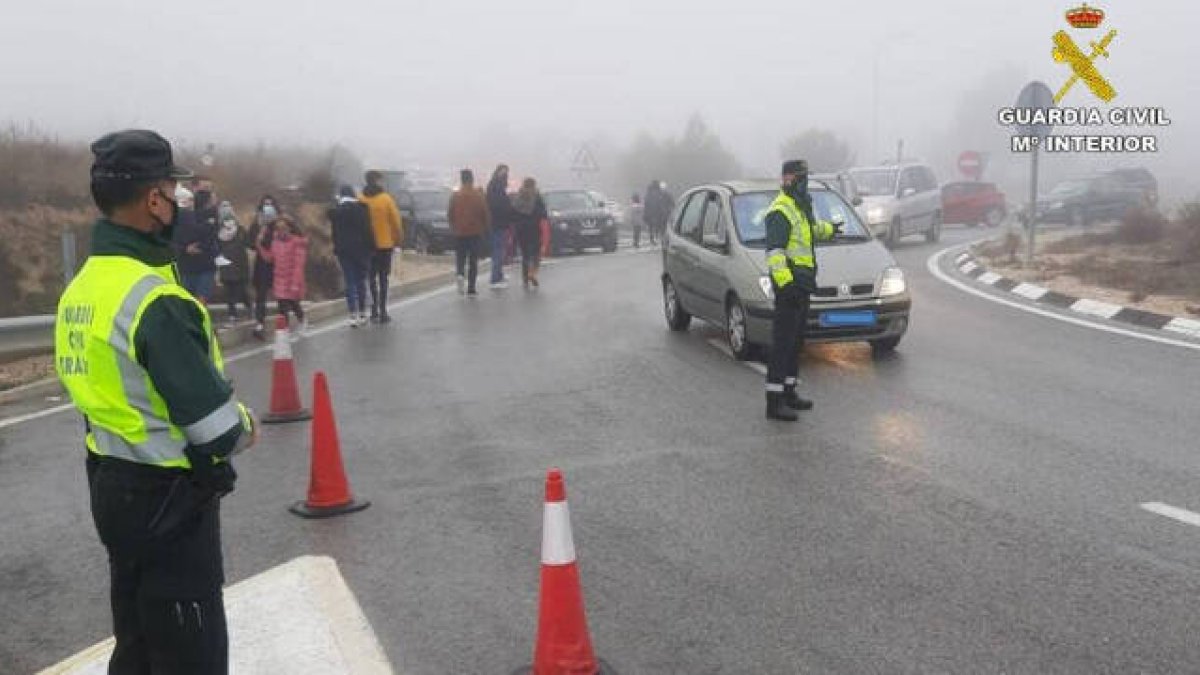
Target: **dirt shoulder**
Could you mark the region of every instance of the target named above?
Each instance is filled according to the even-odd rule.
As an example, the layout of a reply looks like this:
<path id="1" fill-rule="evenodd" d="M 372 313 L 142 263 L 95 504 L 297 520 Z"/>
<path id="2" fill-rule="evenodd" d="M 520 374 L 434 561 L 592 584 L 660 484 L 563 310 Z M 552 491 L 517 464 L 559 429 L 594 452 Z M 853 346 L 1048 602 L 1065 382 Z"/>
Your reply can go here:
<path id="1" fill-rule="evenodd" d="M 1200 317 L 1200 223 L 1161 221 L 1148 224 L 1133 218 L 1121 223 L 1095 227 L 1083 232 L 1073 229 L 1039 233 L 1034 266 L 1026 266 L 1023 261 L 1024 243 L 1015 259 L 1011 255 L 1011 242 L 990 242 L 976 246 L 974 253 L 989 270 L 1008 278 L 1039 285 L 1070 296 L 1090 299 L 1166 315 L 1193 318 Z"/>

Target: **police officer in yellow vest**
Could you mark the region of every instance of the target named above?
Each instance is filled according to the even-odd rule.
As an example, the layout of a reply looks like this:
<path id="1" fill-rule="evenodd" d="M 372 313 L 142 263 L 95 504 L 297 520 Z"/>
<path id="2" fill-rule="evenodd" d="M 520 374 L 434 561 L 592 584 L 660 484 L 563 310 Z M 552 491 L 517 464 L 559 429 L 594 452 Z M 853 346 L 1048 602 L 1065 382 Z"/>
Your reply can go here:
<path id="1" fill-rule="evenodd" d="M 811 293 L 816 291 L 817 267 L 814 246 L 815 241 L 832 239 L 840 230 L 840 225 L 818 220 L 814 217 L 811 198 L 808 191 L 808 168 L 805 160 L 792 160 L 784 163 L 782 170 L 782 189 L 770 207 L 766 218 L 767 262 L 774 288 L 773 343 L 767 378 L 767 419 L 794 422 L 799 419 L 795 411 L 812 409 L 813 402 L 800 397 L 796 392 L 800 351 L 803 344 Z"/>
<path id="2" fill-rule="evenodd" d="M 232 490 L 236 477 L 229 456 L 253 444 L 258 429 L 252 413 L 238 402 L 224 376 L 222 359 L 207 309 L 180 286 L 169 243 L 178 208 L 173 199 L 177 180 L 191 175 L 174 165 L 170 143 L 154 132 L 134 130 L 109 134 L 92 144 L 91 193 L 103 216 L 93 226 L 91 255 L 60 298 L 56 326 L 56 370 L 86 425 L 86 464 L 94 522 L 109 557 L 115 645 L 109 673 L 225 674 L 228 669 L 227 633 L 221 590 L 224 579 L 219 528 L 219 499 Z"/>

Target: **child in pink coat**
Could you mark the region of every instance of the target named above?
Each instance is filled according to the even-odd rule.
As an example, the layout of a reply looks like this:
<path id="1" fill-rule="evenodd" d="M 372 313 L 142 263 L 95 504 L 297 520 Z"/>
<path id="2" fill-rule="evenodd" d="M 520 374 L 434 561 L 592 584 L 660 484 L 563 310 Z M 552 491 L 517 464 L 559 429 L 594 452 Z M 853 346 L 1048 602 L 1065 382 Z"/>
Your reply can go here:
<path id="1" fill-rule="evenodd" d="M 266 260 L 274 264 L 273 292 L 278 304 L 278 313 L 287 318 L 290 312 L 302 326 L 306 324 L 301 302 L 306 293 L 305 271 L 306 266 L 308 242 L 294 219 L 288 215 L 282 215 L 277 221 L 275 234 L 269 249 L 259 247 L 260 252 Z"/>

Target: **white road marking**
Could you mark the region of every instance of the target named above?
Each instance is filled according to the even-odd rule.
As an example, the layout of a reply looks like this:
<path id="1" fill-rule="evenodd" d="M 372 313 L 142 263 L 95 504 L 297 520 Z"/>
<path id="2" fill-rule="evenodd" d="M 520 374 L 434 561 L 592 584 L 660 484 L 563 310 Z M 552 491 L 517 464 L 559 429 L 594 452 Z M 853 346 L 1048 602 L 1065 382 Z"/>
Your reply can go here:
<path id="1" fill-rule="evenodd" d="M 230 639 L 230 670 L 240 675 L 287 673 L 291 675 L 387 675 L 394 672 L 374 632 L 331 557 L 303 556 L 227 588 L 224 594 Z M 115 642 L 111 638 L 43 671 L 38 675 L 104 675 Z"/>
<path id="2" fill-rule="evenodd" d="M 1000 275 L 993 272 L 986 272 L 977 278 L 977 281 L 984 284 L 991 285 L 995 284 L 998 281 L 1003 278 Z"/>
<path id="3" fill-rule="evenodd" d="M 1107 319 L 1110 319 L 1123 309 L 1121 306 L 1103 302 L 1086 299 L 1080 299 L 1069 308 L 1073 311 Z"/>
<path id="4" fill-rule="evenodd" d="M 707 341 L 709 345 L 721 352 L 734 361 L 765 377 L 767 373 L 767 368 L 764 364 L 754 361 L 738 361 L 727 343 L 717 338 L 712 338 Z"/>
<path id="5" fill-rule="evenodd" d="M 1014 293 L 1035 301 L 1039 300 L 1049 292 L 1046 288 L 1032 284 L 1026 283 L 1021 283 L 1010 292 Z"/>
<path id="6" fill-rule="evenodd" d="M 946 248 L 927 259 L 927 269 L 937 279 L 962 291 L 980 298 L 1016 309 L 1075 325 L 1142 340 L 1183 348 L 1200 351 L 1200 343 L 1188 342 L 1100 324 L 1095 322 L 1064 315 L 1001 297 L 978 289 L 951 277 L 940 269 L 940 262 L 944 257 L 961 246 L 957 245 Z"/>
<path id="7" fill-rule="evenodd" d="M 1175 318 L 1164 327 L 1164 330 L 1175 332 L 1194 337 L 1200 338 L 1200 321 L 1182 318 Z"/>
<path id="8" fill-rule="evenodd" d="M 1200 527 L 1200 514 L 1159 502 L 1144 503 L 1140 505 L 1142 509 L 1159 515 L 1164 516 L 1189 525 Z"/>

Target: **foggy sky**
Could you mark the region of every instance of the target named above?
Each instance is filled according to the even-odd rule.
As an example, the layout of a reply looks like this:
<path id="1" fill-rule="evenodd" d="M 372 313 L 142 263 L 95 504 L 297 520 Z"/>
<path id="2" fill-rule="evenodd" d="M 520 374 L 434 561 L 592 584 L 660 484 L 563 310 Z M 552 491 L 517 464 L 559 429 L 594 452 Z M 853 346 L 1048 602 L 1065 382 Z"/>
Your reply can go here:
<path id="1" fill-rule="evenodd" d="M 697 111 L 749 168 L 774 166 L 783 139 L 812 126 L 833 129 L 853 142 L 863 163 L 873 159 L 873 63 L 879 62 L 880 155 L 903 136 L 912 155 L 943 158 L 953 149 L 942 146 L 963 96 L 989 71 L 1045 81 L 1055 90 L 1070 73 L 1050 59 L 1050 36 L 1065 24 L 1066 0 L 857 2 L 662 0 L 464 0 L 453 2 L 359 0 L 347 3 L 294 0 L 211 0 L 171 4 L 129 0 L 4 0 L 0 38 L 0 121 L 32 122 L 45 131 L 85 140 L 117 127 L 145 126 L 190 144 L 258 141 L 311 144 L 343 143 L 372 163 L 454 163 L 505 152 L 505 143 L 528 145 L 530 136 L 551 139 L 568 158 L 577 142 L 601 137 L 624 146 L 640 131 L 676 135 Z M 1188 49 L 1200 11 L 1191 1 L 1097 2 L 1120 33 L 1109 61 L 1098 64 L 1120 92 L 1116 106 L 1165 105 L 1175 124 L 1164 136 L 1161 157 L 1120 157 L 1115 162 L 1158 166 L 1187 190 L 1200 190 L 1189 169 L 1200 102 L 1200 78 L 1190 69 L 1197 56 Z M 1100 105 L 1078 86 L 1066 105 Z M 1003 105 L 1015 99 L 1016 90 L 990 93 Z"/>

